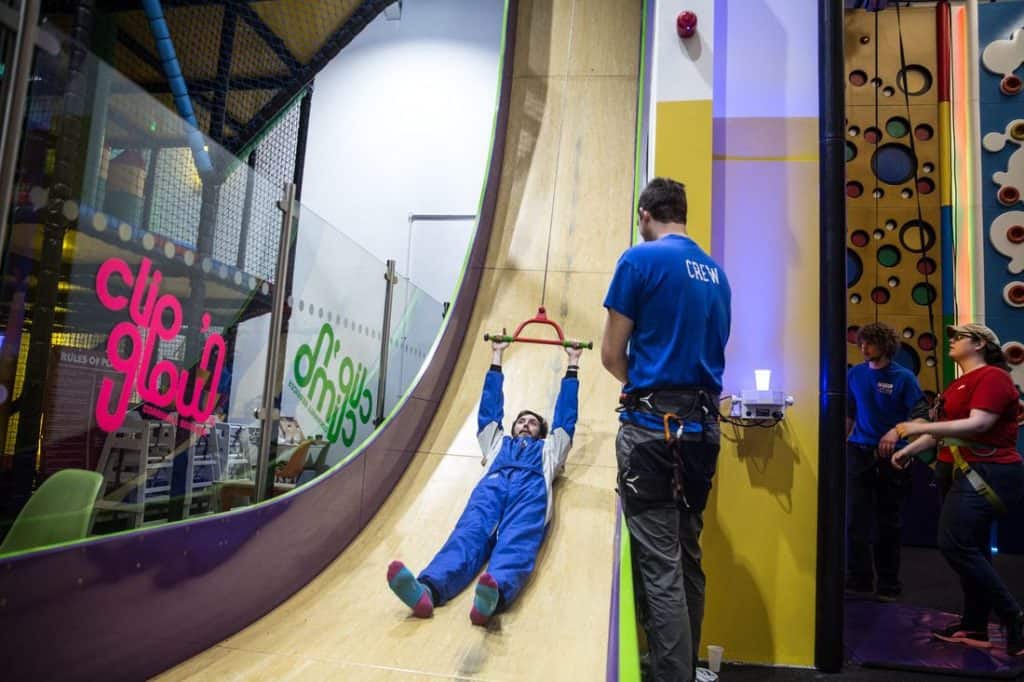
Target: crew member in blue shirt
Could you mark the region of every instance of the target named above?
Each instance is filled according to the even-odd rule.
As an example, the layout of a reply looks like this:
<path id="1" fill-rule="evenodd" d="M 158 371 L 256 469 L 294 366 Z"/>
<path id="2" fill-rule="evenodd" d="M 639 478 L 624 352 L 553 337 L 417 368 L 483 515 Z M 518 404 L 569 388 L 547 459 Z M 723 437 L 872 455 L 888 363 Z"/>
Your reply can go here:
<path id="1" fill-rule="evenodd" d="M 715 472 L 720 445 L 718 412 L 724 366 L 724 352 L 730 329 L 730 288 L 724 270 L 686 234 L 687 203 L 684 185 L 667 178 L 655 178 L 641 193 L 638 203 L 640 233 L 645 241 L 625 251 L 617 264 L 605 301 L 607 319 L 602 345 L 602 361 L 606 369 L 624 385 L 617 440 L 618 488 L 635 554 L 645 614 L 644 625 L 649 645 L 648 678 L 657 681 L 688 682 L 694 678 L 704 607 L 705 584 L 699 539 L 703 524 L 702 516 Z"/>
<path id="2" fill-rule="evenodd" d="M 890 458 L 895 451 L 906 444 L 897 434 L 895 425 L 913 418 L 914 411 L 928 410 L 916 376 L 908 369 L 892 361 L 900 347 L 896 331 L 884 323 L 877 322 L 864 325 L 857 331 L 857 343 L 865 360 L 848 370 L 847 467 L 848 498 L 847 529 L 847 590 L 856 593 L 874 593 L 885 601 L 900 596 L 902 588 L 899 578 L 901 535 L 901 503 L 910 490 L 910 471 L 890 466 Z"/>
<path id="3" fill-rule="evenodd" d="M 386 574 L 390 589 L 420 618 L 431 617 L 434 607 L 442 605 L 466 588 L 489 559 L 488 569 L 478 580 L 469 620 L 476 625 L 486 625 L 492 616 L 512 604 L 532 572 L 552 514 L 552 482 L 563 470 L 572 443 L 578 411 L 578 366 L 582 349 L 566 348 L 569 362 L 555 406 L 550 432 L 546 421 L 539 413 L 524 409 L 515 417 L 510 436 L 503 433 L 503 390 L 502 355 L 509 343 L 494 342 L 492 364 L 486 375 L 478 415 L 478 438 L 483 456 L 484 471 L 451 535 L 429 565 L 416 577 L 401 561 L 392 561 Z"/>

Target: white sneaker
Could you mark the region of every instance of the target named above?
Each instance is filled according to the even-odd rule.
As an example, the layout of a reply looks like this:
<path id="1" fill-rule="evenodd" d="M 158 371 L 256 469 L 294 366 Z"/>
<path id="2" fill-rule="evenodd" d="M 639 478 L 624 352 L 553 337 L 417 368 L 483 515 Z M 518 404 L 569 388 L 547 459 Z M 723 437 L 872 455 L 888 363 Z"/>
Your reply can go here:
<path id="1" fill-rule="evenodd" d="M 696 682 L 715 682 L 719 679 L 719 675 L 707 668 L 697 667 L 696 670 Z"/>

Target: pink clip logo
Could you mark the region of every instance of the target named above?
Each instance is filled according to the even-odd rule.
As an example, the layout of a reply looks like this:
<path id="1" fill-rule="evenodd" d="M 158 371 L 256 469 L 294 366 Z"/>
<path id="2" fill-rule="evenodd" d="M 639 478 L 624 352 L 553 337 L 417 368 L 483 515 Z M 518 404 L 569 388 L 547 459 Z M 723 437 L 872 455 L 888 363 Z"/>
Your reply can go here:
<path id="1" fill-rule="evenodd" d="M 157 408 L 175 407 L 184 426 L 202 431 L 200 425 L 209 418 L 215 406 L 226 353 L 225 340 L 216 332 L 207 335 L 200 361 L 197 366 L 194 390 L 188 397 L 189 371 L 178 367 L 170 360 L 161 360 L 151 367 L 157 340 L 169 341 L 176 338 L 182 327 L 183 317 L 181 302 L 170 293 L 160 294 L 162 272 L 154 269 L 151 259 L 143 258 L 135 273 L 123 259 L 114 257 L 106 260 L 96 274 L 96 293 L 102 305 L 112 312 L 128 309 L 128 319 L 115 325 L 107 341 L 106 353 L 111 366 L 123 376 L 122 381 L 103 378 L 95 413 L 97 424 L 108 433 L 120 428 L 124 421 L 131 398 L 136 391 L 147 405 Z M 207 334 L 211 321 L 209 313 L 203 313 L 200 333 Z M 160 410 L 148 410 L 159 415 Z"/>

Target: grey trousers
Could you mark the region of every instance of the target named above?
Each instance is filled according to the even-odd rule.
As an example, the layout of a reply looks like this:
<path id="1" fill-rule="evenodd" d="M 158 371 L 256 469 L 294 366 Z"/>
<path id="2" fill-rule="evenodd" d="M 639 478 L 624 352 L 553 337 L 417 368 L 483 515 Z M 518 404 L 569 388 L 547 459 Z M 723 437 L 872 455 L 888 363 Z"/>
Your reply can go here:
<path id="1" fill-rule="evenodd" d="M 627 527 L 631 535 L 635 573 L 639 579 L 638 589 L 643 609 L 643 624 L 649 647 L 649 674 L 644 680 L 660 682 L 688 682 L 693 681 L 704 610 L 706 580 L 701 565 L 702 556 L 699 539 L 703 526 L 703 501 L 691 511 L 669 501 L 660 503 L 648 499 L 637 503 L 629 498 L 627 489 L 623 498 Z M 661 434 L 623 423 L 616 440 L 616 453 L 620 473 L 638 467 L 638 459 L 651 460 L 652 451 L 668 447 Z M 687 444 L 686 457 L 704 461 L 688 471 L 689 476 L 705 477 L 708 488 L 716 465 L 719 446 L 716 432 L 714 442 Z M 620 495 L 625 491 L 620 482 Z"/>

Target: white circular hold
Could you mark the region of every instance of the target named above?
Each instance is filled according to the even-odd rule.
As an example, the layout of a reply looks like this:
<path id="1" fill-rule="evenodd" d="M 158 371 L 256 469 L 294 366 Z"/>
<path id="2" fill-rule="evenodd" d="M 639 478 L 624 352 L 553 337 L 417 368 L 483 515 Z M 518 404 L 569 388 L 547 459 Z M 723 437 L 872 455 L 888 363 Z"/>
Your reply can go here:
<path id="1" fill-rule="evenodd" d="M 191 267 L 195 264 L 195 256 L 194 252 L 190 250 L 186 250 L 183 255 L 183 259 L 186 266 Z"/>
<path id="2" fill-rule="evenodd" d="M 293 297 L 289 295 L 286 300 L 286 303 L 288 307 L 294 307 L 293 302 Z"/>
<path id="3" fill-rule="evenodd" d="M 35 185 L 29 192 L 29 199 L 34 209 L 38 210 L 43 207 L 48 199 L 49 190 Z"/>
<path id="4" fill-rule="evenodd" d="M 104 232 L 107 227 L 107 222 L 106 217 L 102 212 L 98 212 L 93 215 L 91 223 L 94 229 L 98 232 Z"/>
<path id="5" fill-rule="evenodd" d="M 1008 258 L 1007 270 L 1010 274 L 1018 275 L 1024 271 L 1024 243 L 1016 243 L 1010 239 L 1012 235 L 1016 240 L 1019 231 L 1018 226 L 1024 225 L 1024 211 L 1014 210 L 1001 213 L 990 225 L 988 231 L 989 240 L 993 248 L 1002 255 Z"/>
<path id="6" fill-rule="evenodd" d="M 213 266 L 212 259 L 208 256 L 204 256 L 201 262 L 201 269 L 205 274 L 209 274 L 211 271 Z"/>
<path id="7" fill-rule="evenodd" d="M 73 200 L 66 200 L 62 206 L 62 215 L 69 221 L 75 221 L 79 216 L 79 204 Z"/>
<path id="8" fill-rule="evenodd" d="M 264 296 L 269 294 L 269 286 L 267 282 L 263 282 L 260 287 L 261 292 Z"/>
<path id="9" fill-rule="evenodd" d="M 1013 73 L 1024 60 L 1024 46 L 1016 39 L 1020 37 L 1014 31 L 1008 39 L 995 39 L 988 43 L 982 51 L 981 60 L 985 68 L 992 73 L 1005 76 Z"/>
<path id="10" fill-rule="evenodd" d="M 153 234 L 149 232 L 144 232 L 142 239 L 142 246 L 146 251 L 150 251 L 154 248 L 155 244 L 155 238 Z"/>
<path id="11" fill-rule="evenodd" d="M 995 132 L 990 132 L 983 137 L 982 146 L 988 151 L 993 152 L 997 152 L 1003 149 L 1008 138 L 1003 133 Z"/>
<path id="12" fill-rule="evenodd" d="M 121 241 L 127 242 L 131 240 L 132 234 L 132 229 L 130 225 L 126 223 L 121 222 L 118 228 L 118 234 Z"/>
<path id="13" fill-rule="evenodd" d="M 176 250 L 174 245 L 171 241 L 167 241 L 164 243 L 163 252 L 165 257 L 170 260 L 173 260 Z"/>
<path id="14" fill-rule="evenodd" d="M 228 275 L 228 267 L 224 264 L 220 264 L 218 271 L 218 276 L 222 279 L 227 279 Z"/>
<path id="15" fill-rule="evenodd" d="M 235 271 L 233 278 L 234 283 L 238 286 L 241 286 L 243 281 L 243 274 L 239 271 Z"/>
<path id="16" fill-rule="evenodd" d="M 0 384 L 0 404 L 5 404 L 9 396 L 9 392 L 6 385 Z"/>
<path id="17" fill-rule="evenodd" d="M 247 283 L 248 289 L 252 290 L 256 289 L 257 285 L 256 278 L 250 275 Z"/>

